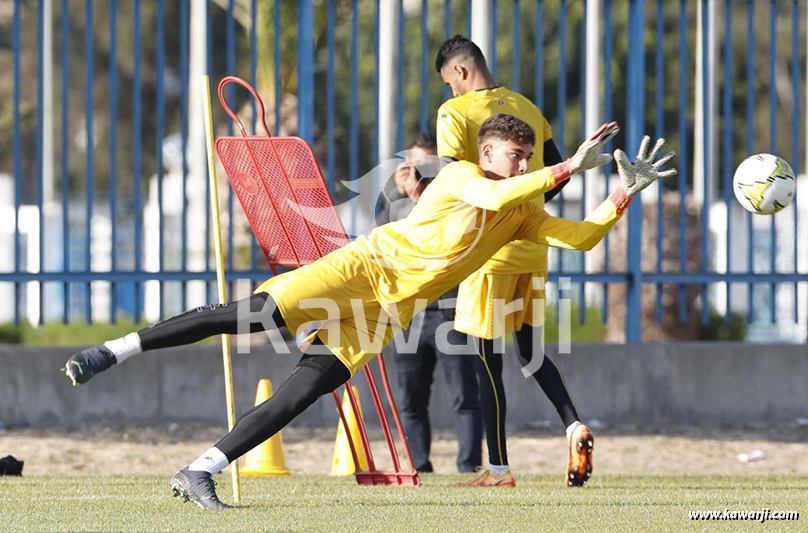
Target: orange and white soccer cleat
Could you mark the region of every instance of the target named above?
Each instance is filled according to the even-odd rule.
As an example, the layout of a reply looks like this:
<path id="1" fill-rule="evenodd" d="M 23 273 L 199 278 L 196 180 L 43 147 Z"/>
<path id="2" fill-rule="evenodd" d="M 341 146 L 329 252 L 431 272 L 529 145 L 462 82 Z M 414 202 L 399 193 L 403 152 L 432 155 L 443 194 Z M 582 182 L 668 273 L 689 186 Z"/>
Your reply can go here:
<path id="1" fill-rule="evenodd" d="M 492 475 L 488 469 L 480 468 L 482 474 L 475 479 L 469 482 L 463 482 L 454 484 L 457 487 L 487 487 L 508 488 L 512 488 L 516 487 L 516 482 L 509 470 L 503 477 L 496 477 Z"/>
<path id="2" fill-rule="evenodd" d="M 573 432 L 569 440 L 570 457 L 567 472 L 566 482 L 568 486 L 582 486 L 586 484 L 592 473 L 593 467 L 593 458 L 594 438 L 591 431 L 586 425 L 580 424 Z"/>

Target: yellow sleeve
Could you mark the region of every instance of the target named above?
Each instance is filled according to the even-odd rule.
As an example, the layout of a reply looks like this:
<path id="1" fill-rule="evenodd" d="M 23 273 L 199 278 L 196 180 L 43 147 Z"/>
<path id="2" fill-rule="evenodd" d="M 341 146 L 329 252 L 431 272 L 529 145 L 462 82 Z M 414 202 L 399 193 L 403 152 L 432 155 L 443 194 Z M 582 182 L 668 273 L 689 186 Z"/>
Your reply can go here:
<path id="1" fill-rule="evenodd" d="M 492 211 L 499 211 L 512 208 L 541 196 L 546 192 L 556 187 L 559 182 L 568 178 L 568 174 L 556 175 L 551 169 L 556 167 L 547 167 L 540 170 L 502 180 L 494 180 L 465 173 L 462 179 L 457 180 L 457 189 L 460 200 L 471 205 Z M 453 162 L 447 169 L 454 165 L 460 165 Z"/>
<path id="2" fill-rule="evenodd" d="M 450 106 L 444 104 L 439 108 L 437 122 L 437 144 L 438 156 L 443 157 L 450 157 L 459 161 L 468 160 L 465 134 L 467 123 L 467 117 Z"/>
<path id="3" fill-rule="evenodd" d="M 630 201 L 621 189 L 614 193 L 589 215 L 583 221 L 577 222 L 551 216 L 543 210 L 528 227 L 533 229 L 532 238 L 529 233 L 526 237 L 537 243 L 557 248 L 588 251 L 600 242 L 605 235 L 620 218 L 627 208 Z"/>

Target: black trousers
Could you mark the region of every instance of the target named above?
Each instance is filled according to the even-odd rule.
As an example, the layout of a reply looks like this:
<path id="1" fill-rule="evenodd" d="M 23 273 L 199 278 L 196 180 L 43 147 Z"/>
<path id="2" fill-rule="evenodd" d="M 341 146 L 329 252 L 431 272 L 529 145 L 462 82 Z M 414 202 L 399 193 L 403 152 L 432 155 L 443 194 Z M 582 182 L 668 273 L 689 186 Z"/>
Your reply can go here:
<path id="1" fill-rule="evenodd" d="M 494 348 L 499 344 L 494 341 L 474 338 L 473 341 L 477 349 L 477 366 L 489 462 L 494 465 L 508 465 L 506 435 L 505 430 L 507 407 L 506 395 L 502 377 L 503 355 Z M 554 405 L 565 427 L 579 419 L 578 414 L 566 388 L 563 378 L 552 360 L 544 354 L 539 341 L 541 333 L 540 329 L 525 325 L 520 331 L 515 332 L 516 350 L 517 359 L 522 367 L 528 369 L 529 377 L 533 377 Z M 539 357 L 537 361 L 533 361 L 534 357 Z"/>
<path id="2" fill-rule="evenodd" d="M 332 392 L 350 378 L 350 370 L 332 354 L 317 350 L 318 354 L 304 354 L 290 375 L 281 385 L 269 400 L 253 408 L 239 418 L 233 429 L 215 445 L 232 462 L 279 431 L 292 420 L 303 412 L 321 396 Z M 199 307 L 157 323 L 138 332 L 144 351 L 187 344 L 215 335 L 238 333 L 238 307 L 246 304 L 252 313 L 265 313 L 265 318 L 272 318 L 276 327 L 283 327 L 285 323 L 273 300 L 266 294 L 259 294 L 243 300 L 229 304 Z M 261 321 L 249 325 L 250 332 L 257 332 L 266 330 Z"/>
<path id="3" fill-rule="evenodd" d="M 335 390 L 350 378 L 350 373 L 346 366 L 332 354 L 322 354 L 314 355 L 304 354 L 289 376 L 266 402 L 252 408 L 239 418 L 233 429 L 215 445 L 231 462 L 274 435 L 313 404 L 318 398 Z"/>
<path id="4" fill-rule="evenodd" d="M 454 410 L 458 444 L 457 467 L 459 472 L 473 472 L 482 461 L 482 418 L 475 365 L 473 353 L 446 353 L 441 351 L 436 340 L 436 329 L 447 320 L 443 311 L 429 309 L 414 318 L 413 323 L 423 319 L 418 345 L 413 353 L 398 352 L 394 342 L 386 349 L 393 357 L 397 367 L 400 395 L 399 404 L 402 420 L 416 469 L 422 472 L 430 472 L 434 469 L 429 459 L 431 444 L 431 424 L 429 414 L 429 404 L 435 368 L 439 362 L 445 377 Z M 468 343 L 466 335 L 451 329 L 446 336 L 451 345 L 464 346 Z M 405 335 L 411 334 L 412 327 Z"/>

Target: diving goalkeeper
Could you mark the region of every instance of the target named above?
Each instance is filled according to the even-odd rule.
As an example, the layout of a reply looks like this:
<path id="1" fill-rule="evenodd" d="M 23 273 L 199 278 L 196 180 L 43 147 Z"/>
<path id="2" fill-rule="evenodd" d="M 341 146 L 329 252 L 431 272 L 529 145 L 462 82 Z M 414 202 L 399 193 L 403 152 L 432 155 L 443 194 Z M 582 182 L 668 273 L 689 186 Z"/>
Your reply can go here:
<path id="1" fill-rule="evenodd" d="M 80 352 L 69 359 L 64 370 L 75 386 L 89 381 L 94 375 L 143 351 L 192 343 L 213 335 L 239 333 L 239 307 L 247 305 L 252 313 L 248 330 L 254 332 L 286 327 L 296 333 L 305 323 L 322 322 L 292 373 L 269 400 L 249 410 L 221 440 L 171 478 L 174 494 L 205 508 L 228 508 L 216 495 L 212 476 L 284 427 L 322 395 L 330 393 L 373 358 L 417 312 L 472 273 L 505 244 L 514 239 L 529 239 L 552 246 L 593 247 L 621 216 L 633 196 L 659 178 L 657 168 L 633 163 L 620 168 L 622 184 L 587 218 L 579 223 L 552 217 L 528 201 L 550 189 L 569 176 L 609 162 L 612 156 L 601 153 L 605 144 L 617 131 L 616 124 L 605 125 L 568 160 L 537 172 L 526 173 L 536 136 L 528 125 L 512 116 L 497 115 L 484 122 L 478 137 L 481 152 L 487 155 L 479 166 L 465 161 L 447 165 L 428 187 L 409 217 L 383 226 L 311 264 L 269 279 L 249 298 L 227 305 L 214 305 L 193 309 L 132 334 Z"/>

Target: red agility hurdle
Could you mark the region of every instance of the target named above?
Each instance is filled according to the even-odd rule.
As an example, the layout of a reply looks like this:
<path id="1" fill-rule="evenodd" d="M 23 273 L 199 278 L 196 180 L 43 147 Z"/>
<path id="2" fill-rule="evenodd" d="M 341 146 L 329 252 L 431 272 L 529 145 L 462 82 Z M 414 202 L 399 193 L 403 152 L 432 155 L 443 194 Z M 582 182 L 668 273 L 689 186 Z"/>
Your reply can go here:
<path id="1" fill-rule="evenodd" d="M 239 78 L 231 76 L 223 79 L 218 86 L 219 99 L 226 112 L 237 125 L 241 136 L 218 138 L 215 145 L 219 157 L 274 275 L 277 266 L 296 267 L 308 264 L 349 242 L 310 146 L 299 137 L 275 137 L 271 135 L 264 119 L 265 113 L 263 102 L 251 85 Z M 344 385 L 360 431 L 361 443 L 354 443 L 337 391 L 333 392 L 339 415 L 345 428 L 356 470 L 355 476 L 359 485 L 384 485 L 419 486 L 420 482 L 390 388 L 383 357 L 380 353 L 377 358 L 382 382 L 409 464 L 409 471 L 402 470 L 397 450 L 374 378 L 368 366 L 364 368 L 369 387 L 392 458 L 394 472 L 376 470 L 363 419 L 349 381 Z M 236 83 L 246 88 L 257 101 L 260 121 L 266 135 L 248 135 L 242 123 L 226 103 L 224 88 L 228 83 Z M 369 470 L 360 472 L 356 445 L 361 445 L 365 449 Z"/>

